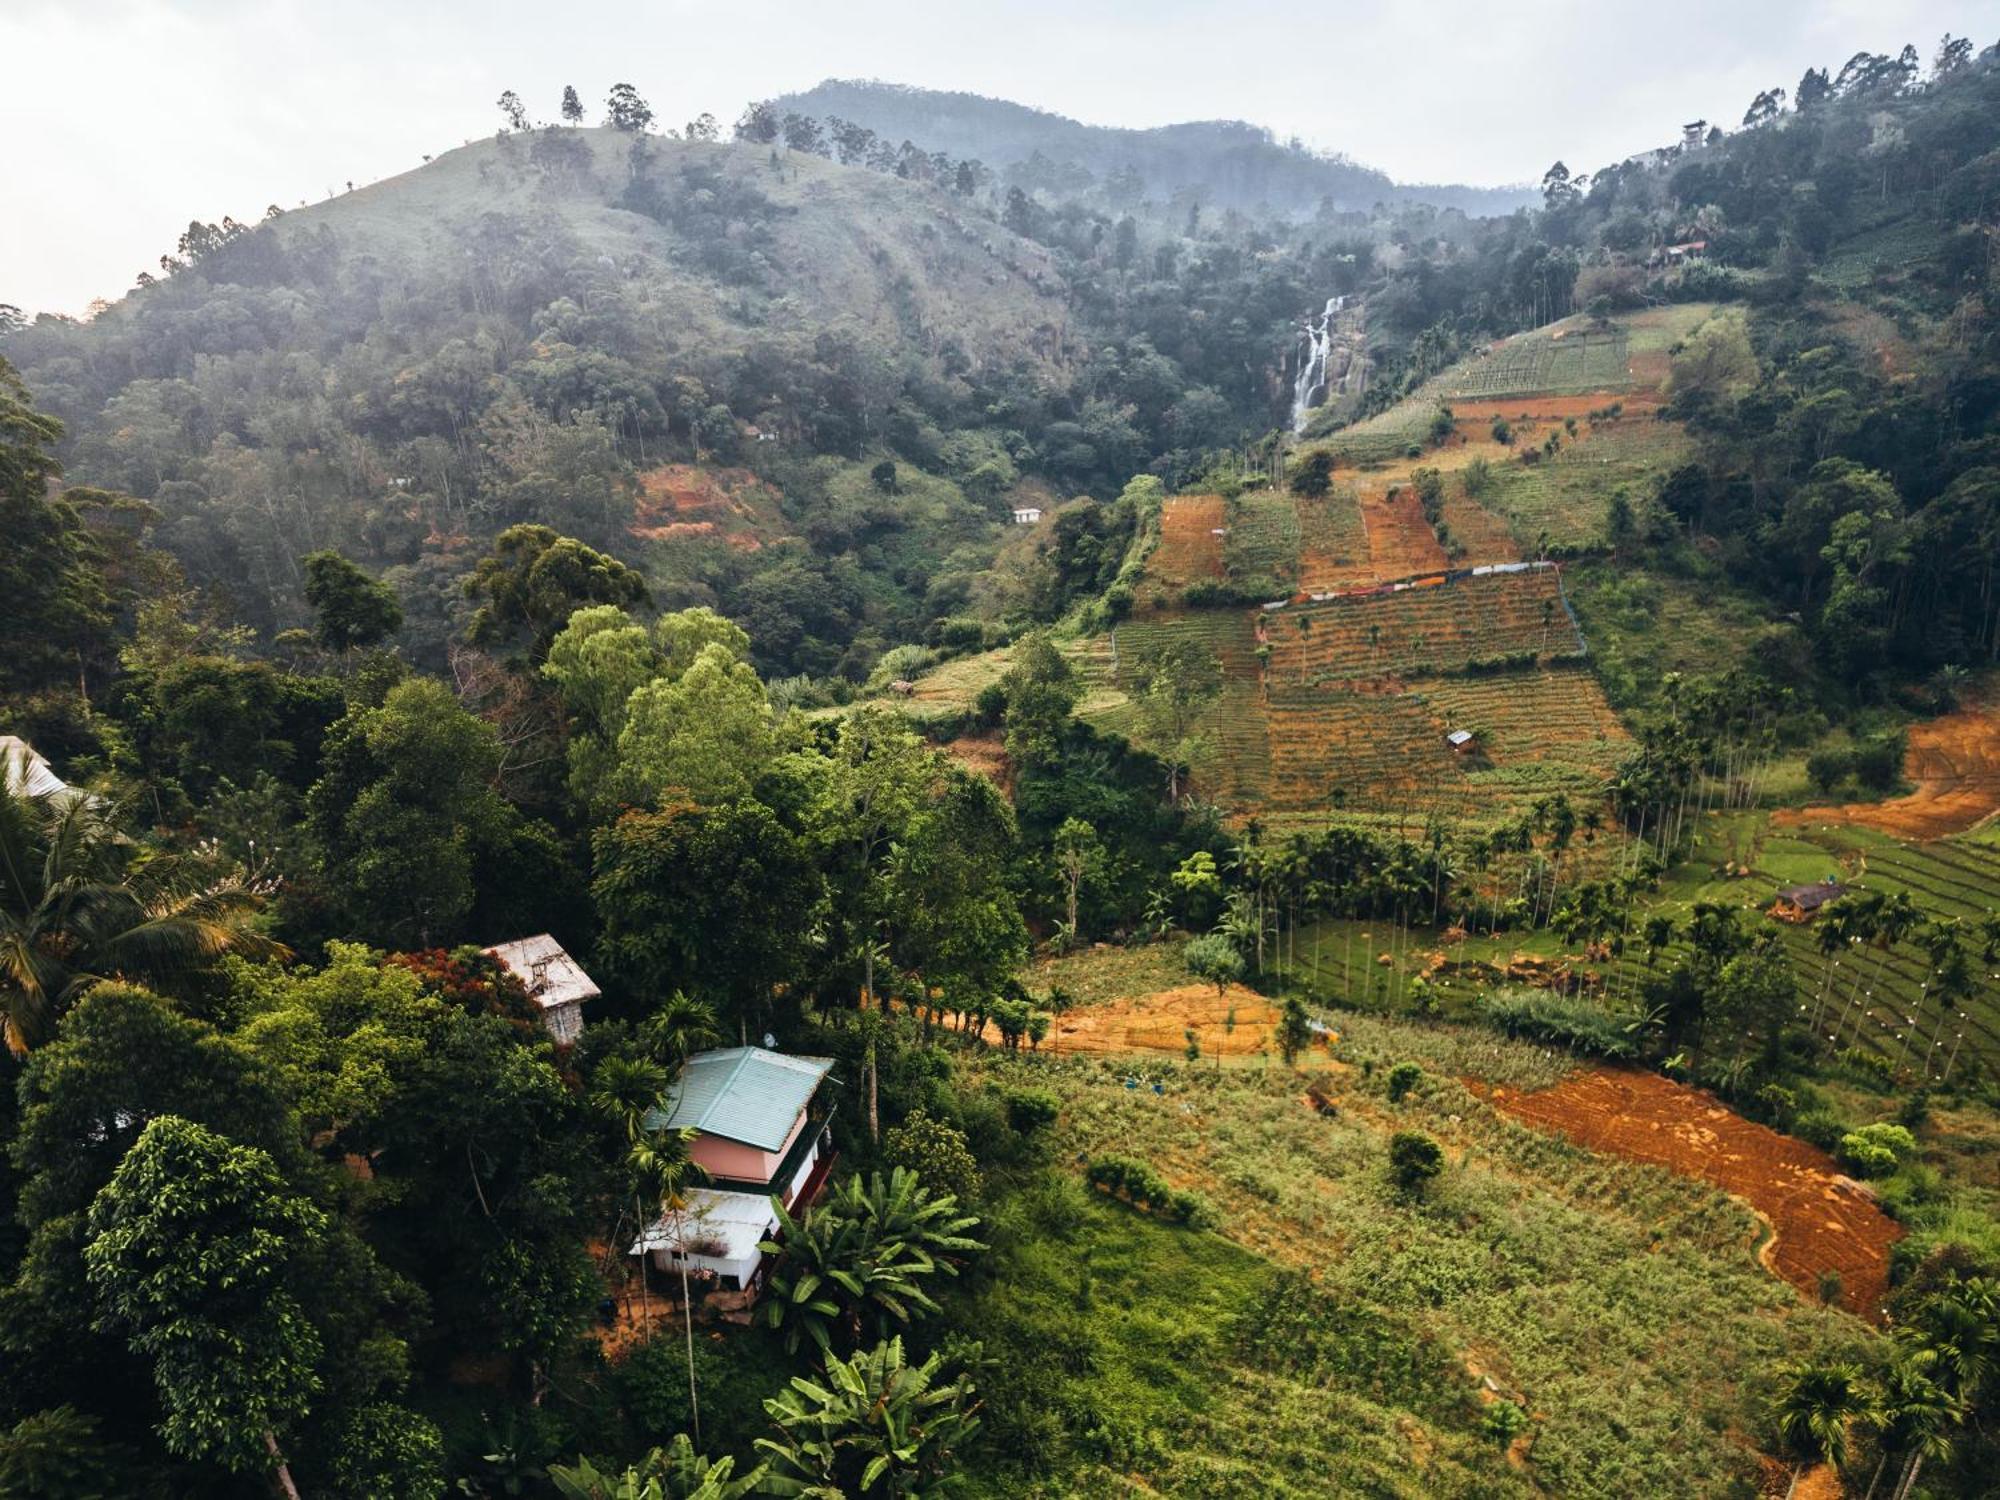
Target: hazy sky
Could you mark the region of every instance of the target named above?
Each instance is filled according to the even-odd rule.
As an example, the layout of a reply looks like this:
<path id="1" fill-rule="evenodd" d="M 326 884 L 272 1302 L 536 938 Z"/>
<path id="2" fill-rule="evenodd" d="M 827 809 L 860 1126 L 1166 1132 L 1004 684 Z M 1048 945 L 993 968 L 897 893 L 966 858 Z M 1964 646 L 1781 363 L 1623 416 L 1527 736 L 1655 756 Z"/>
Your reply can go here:
<path id="1" fill-rule="evenodd" d="M 1680 122 L 1700 116 L 1733 125 L 1758 88 L 1793 84 L 1807 64 L 1838 66 L 1852 51 L 1916 44 L 1927 62 L 1945 29 L 1991 44 L 1996 14 L 1988 0 L 1409 0 L 1225 0 L 929 0 L 485 0 L 0 0 L 0 299 L 33 310 L 81 311 L 93 296 L 118 297 L 193 218 L 246 217 L 404 170 L 499 124 L 492 102 L 504 87 L 518 89 L 538 118 L 550 118 L 567 82 L 596 110 L 611 82 L 632 81 L 667 124 L 710 110 L 728 124 L 748 99 L 858 75 L 1006 97 L 1097 123 L 1139 126 L 1202 118 L 1243 117 L 1414 181 L 1514 182 L 1536 177 L 1557 156 L 1584 170 L 1672 139 Z"/>

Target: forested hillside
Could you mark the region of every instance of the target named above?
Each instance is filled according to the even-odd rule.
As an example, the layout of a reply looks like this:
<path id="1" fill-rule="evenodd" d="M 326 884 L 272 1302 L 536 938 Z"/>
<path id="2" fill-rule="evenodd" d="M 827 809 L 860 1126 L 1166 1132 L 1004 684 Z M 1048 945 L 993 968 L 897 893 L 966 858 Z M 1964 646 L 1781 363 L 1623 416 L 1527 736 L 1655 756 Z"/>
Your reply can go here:
<path id="1" fill-rule="evenodd" d="M 1385 174 L 1336 155 L 1316 154 L 1243 121 L 1200 121 L 1137 130 L 1094 126 L 1004 100 L 862 80 L 827 79 L 813 88 L 767 101 L 770 111 L 836 120 L 871 130 L 888 141 L 914 140 L 927 148 L 981 160 L 1012 184 L 1056 191 L 1068 197 L 1098 197 L 1113 209 L 1202 207 L 1256 216 L 1310 217 L 1325 210 L 1365 211 L 1383 203 L 1418 202 L 1475 215 L 1507 214 L 1533 200 L 1531 190 L 1517 187 L 1476 188 L 1457 184 L 1397 184 Z"/>
<path id="2" fill-rule="evenodd" d="M 1284 206 L 1272 194 L 1332 164 L 1199 127 L 1188 182 L 1236 181 L 1243 203 L 1116 197 L 1129 141 L 990 102 L 849 85 L 663 131 L 630 84 L 541 127 L 509 90 L 496 136 L 255 225 L 196 222 L 156 269 L 87 319 L 0 317 L 0 1496 L 736 1500 L 741 1495 L 1983 1497 L 2000 1465 L 2000 52 L 1948 38 L 1935 55 L 1863 52 L 1624 164 L 1544 173 L 1538 206 L 1488 220 L 1414 201 Z"/>

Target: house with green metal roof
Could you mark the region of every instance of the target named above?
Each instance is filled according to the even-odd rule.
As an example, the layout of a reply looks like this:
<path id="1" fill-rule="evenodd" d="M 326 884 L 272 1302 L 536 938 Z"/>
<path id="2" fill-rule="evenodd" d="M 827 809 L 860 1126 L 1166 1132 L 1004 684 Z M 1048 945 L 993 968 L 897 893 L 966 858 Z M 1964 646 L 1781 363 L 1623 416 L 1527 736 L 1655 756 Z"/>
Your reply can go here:
<path id="1" fill-rule="evenodd" d="M 650 1256 L 656 1268 L 677 1273 L 684 1268 L 710 1282 L 718 1291 L 753 1298 L 762 1281 L 764 1257 L 758 1246 L 778 1229 L 773 1198 L 792 1212 L 816 1198 L 836 1160 L 831 1134 L 834 1103 L 828 1081 L 833 1059 L 787 1055 L 759 1047 L 738 1047 L 699 1053 L 687 1061 L 661 1108 L 646 1115 L 646 1129 L 692 1129 L 689 1158 L 705 1172 L 708 1183 L 687 1193 L 636 1240 L 629 1253 Z"/>

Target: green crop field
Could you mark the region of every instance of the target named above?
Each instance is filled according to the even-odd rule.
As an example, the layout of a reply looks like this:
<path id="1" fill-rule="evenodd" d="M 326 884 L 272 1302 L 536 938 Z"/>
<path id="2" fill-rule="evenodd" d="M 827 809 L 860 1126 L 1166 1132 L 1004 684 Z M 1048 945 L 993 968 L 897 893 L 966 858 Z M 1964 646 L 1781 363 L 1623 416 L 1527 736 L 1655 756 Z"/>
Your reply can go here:
<path id="1" fill-rule="evenodd" d="M 1309 1496 L 1335 1488 L 1390 1497 L 1750 1493 L 1757 1470 L 1741 1434 L 1761 1424 L 1767 1370 L 1788 1357 L 1871 1348 L 1880 1338 L 1852 1318 L 1810 1307 L 1754 1259 L 1762 1228 L 1746 1209 L 1706 1185 L 1594 1154 L 1509 1121 L 1458 1081 L 1471 1075 L 1518 1088 L 1547 1085 L 1564 1070 L 1542 1050 L 1469 1033 L 1336 1013 L 1334 1054 L 1309 1050 L 1301 1071 L 1322 1076 L 1338 1113 L 1318 1114 L 1301 1099 L 1301 1075 L 1268 1059 L 1207 1062 L 982 1057 L 969 1071 L 992 1086 L 1049 1088 L 1063 1104 L 1052 1158 L 1066 1161 L 1110 1153 L 1141 1158 L 1213 1204 L 1217 1231 L 1168 1230 L 1107 1199 L 1020 1208 L 1062 1218 L 1034 1275 L 995 1278 L 992 1313 L 1089 1357 L 1050 1377 L 1056 1392 L 1095 1390 L 1097 1381 L 1155 1383 L 1175 1414 L 1146 1420 L 1151 1394 L 1108 1445 L 1118 1458 L 1030 1493 Z M 1385 1173 L 1388 1137 L 1397 1129 L 1423 1130 L 1443 1143 L 1450 1166 L 1423 1203 L 1399 1197 Z M 1522 1470 L 1478 1436 L 1484 1404 L 1500 1395 L 1534 1414 Z M 1425 1069 L 1419 1085 L 1397 1105 L 1383 1094 L 1389 1066 L 1406 1060 Z M 1093 1296 L 1070 1294 L 1088 1265 Z"/>
<path id="2" fill-rule="evenodd" d="M 1412 672 L 1457 670 L 1476 659 L 1525 652 L 1564 654 L 1581 650 L 1582 642 L 1563 607 L 1555 569 L 1466 578 L 1450 584 L 1382 595 L 1341 598 L 1270 613 L 1265 621 L 1271 646 L 1271 676 L 1273 683 L 1320 683 Z"/>
<path id="3" fill-rule="evenodd" d="M 1589 421 L 1581 439 L 1567 442 L 1557 453 L 1526 464 L 1518 457 L 1493 463 L 1491 489 L 1480 498 L 1487 509 L 1504 518 L 1513 536 L 1522 547 L 1595 548 L 1603 545 L 1611 497 L 1623 487 L 1636 499 L 1648 494 L 1651 482 L 1685 460 L 1694 448 L 1681 425 L 1629 412 L 1614 420 Z M 1531 429 L 1516 447 L 1523 448 L 1540 435 Z"/>
<path id="4" fill-rule="evenodd" d="M 1288 592 L 1297 580 L 1302 527 L 1291 495 L 1274 491 L 1250 492 L 1228 503 L 1223 553 L 1225 569 L 1230 579 L 1243 588 L 1265 588 L 1273 597 Z"/>
<path id="5" fill-rule="evenodd" d="M 1621 326 L 1598 330 L 1583 319 L 1574 320 L 1510 338 L 1444 372 L 1434 383 L 1437 393 L 1449 400 L 1619 391 L 1630 385 L 1627 334 Z"/>

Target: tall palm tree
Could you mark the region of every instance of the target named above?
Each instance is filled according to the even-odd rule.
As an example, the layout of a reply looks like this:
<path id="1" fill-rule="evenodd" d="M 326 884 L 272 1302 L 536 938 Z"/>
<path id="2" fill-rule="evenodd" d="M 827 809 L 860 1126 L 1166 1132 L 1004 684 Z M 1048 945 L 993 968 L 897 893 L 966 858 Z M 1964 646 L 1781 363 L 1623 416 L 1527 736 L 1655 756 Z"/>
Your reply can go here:
<path id="1" fill-rule="evenodd" d="M 1858 1365 L 1841 1362 L 1796 1364 L 1787 1371 L 1773 1407 L 1782 1440 L 1797 1458 L 1786 1495 L 1789 1500 L 1805 1467 L 1822 1462 L 1839 1467 L 1848 1455 L 1851 1424 L 1874 1421 L 1879 1409 L 1876 1396 L 1868 1386 Z"/>
<path id="2" fill-rule="evenodd" d="M 650 1059 L 673 1076 L 689 1057 L 721 1040 L 718 1022 L 713 1008 L 677 990 L 640 1027 L 640 1037 Z"/>
<path id="3" fill-rule="evenodd" d="M 235 866 L 220 874 L 209 850 L 184 858 L 145 852 L 117 828 L 115 805 L 71 794 L 36 797 L 0 786 L 0 1023 L 8 1048 L 19 1056 L 48 1039 L 64 1011 L 86 988 L 112 978 L 165 986 L 202 971 L 230 952 L 252 957 L 288 957 L 283 946 L 253 932 L 248 925 L 271 891 L 268 882 Z"/>
<path id="4" fill-rule="evenodd" d="M 688 1189 L 706 1179 L 706 1172 L 689 1157 L 688 1147 L 698 1133 L 690 1127 L 679 1130 L 664 1130 L 641 1136 L 631 1146 L 629 1162 L 634 1180 L 645 1200 L 658 1204 L 662 1214 L 673 1222 L 683 1294 L 684 1331 L 693 1435 L 697 1446 L 700 1442 L 698 1395 L 692 1335 L 692 1311 L 688 1264 L 689 1260 Z"/>
<path id="5" fill-rule="evenodd" d="M 590 1100 L 597 1112 L 615 1125 L 624 1139 L 628 1153 L 647 1137 L 646 1118 L 661 1106 L 670 1078 L 665 1068 L 652 1060 L 613 1054 L 601 1062 L 592 1081 Z M 643 1321 L 650 1328 L 650 1297 L 643 1245 L 649 1223 L 644 1208 L 648 1184 L 635 1174 L 632 1181 L 636 1232 L 641 1242 L 640 1286 Z"/>
<path id="6" fill-rule="evenodd" d="M 1898 1500 L 1908 1493 L 1924 1460 L 1948 1458 L 1951 1450 L 1951 1429 L 1964 1419 L 1965 1408 L 1962 1400 L 1931 1377 L 1938 1361 L 1934 1351 L 1918 1346 L 1893 1362 L 1883 1377 L 1881 1407 L 1877 1418 L 1880 1431 L 1880 1457 L 1870 1480 L 1866 1500 L 1870 1500 L 1890 1455 L 1901 1456 L 1903 1467 L 1892 1490 L 1892 1500 Z"/>

